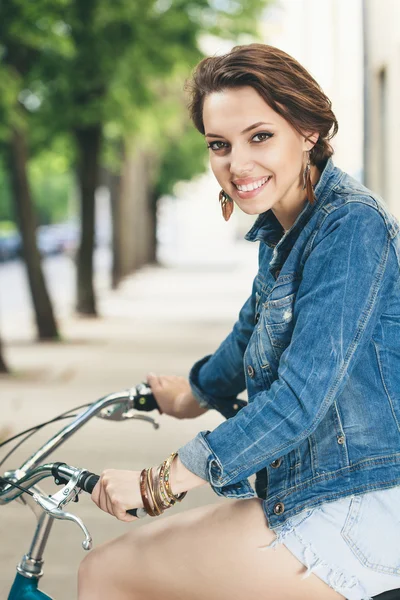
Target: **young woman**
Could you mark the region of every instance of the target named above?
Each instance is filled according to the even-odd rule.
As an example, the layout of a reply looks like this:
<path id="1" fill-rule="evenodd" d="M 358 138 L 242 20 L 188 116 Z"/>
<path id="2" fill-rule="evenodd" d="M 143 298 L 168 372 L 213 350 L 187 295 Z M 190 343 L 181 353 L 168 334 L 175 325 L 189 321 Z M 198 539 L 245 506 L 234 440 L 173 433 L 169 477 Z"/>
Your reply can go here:
<path id="1" fill-rule="evenodd" d="M 137 472 L 113 470 L 104 472 L 92 495 L 97 506 L 124 521 L 132 520 L 125 510 L 143 506 L 156 517 L 195 487 L 206 484 L 233 501 L 199 508 L 150 523 L 93 551 L 83 562 L 79 579 L 79 600 L 234 600 L 238 599 L 309 600 L 365 600 L 384 591 L 400 587 L 400 245 L 399 224 L 377 196 L 332 164 L 330 141 L 338 127 L 330 102 L 311 76 L 294 58 L 271 46 L 254 44 L 237 47 L 224 56 L 204 59 L 194 73 L 191 90 L 191 117 L 208 145 L 212 169 L 222 189 L 220 199 L 224 217 L 228 219 L 235 204 L 246 213 L 259 216 L 246 238 L 259 243 L 259 268 L 250 294 L 231 333 L 214 353 L 195 364 L 188 378 L 149 375 L 148 380 L 163 412 L 179 418 L 193 418 L 214 407 L 225 415 L 236 412 L 236 396 L 247 387 L 249 403 L 213 431 L 202 431 L 157 468 Z M 256 494 L 247 478 L 257 472 Z"/>

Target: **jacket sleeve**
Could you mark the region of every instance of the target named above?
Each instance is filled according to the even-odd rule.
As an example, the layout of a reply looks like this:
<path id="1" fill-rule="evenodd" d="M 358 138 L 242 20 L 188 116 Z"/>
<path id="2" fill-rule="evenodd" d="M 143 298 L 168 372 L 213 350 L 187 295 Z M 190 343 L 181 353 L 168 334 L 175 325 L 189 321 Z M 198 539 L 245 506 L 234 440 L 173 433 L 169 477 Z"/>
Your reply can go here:
<path id="1" fill-rule="evenodd" d="M 203 431 L 178 451 L 181 461 L 189 469 L 208 481 L 218 495 L 247 497 L 250 492 L 247 480 L 249 476 L 295 448 L 314 431 L 345 384 L 354 365 L 361 356 L 372 336 L 374 328 L 383 310 L 385 301 L 399 276 L 399 267 L 386 224 L 378 211 L 362 202 L 350 202 L 328 214 L 315 237 L 312 248 L 305 263 L 293 310 L 294 327 L 290 344 L 281 355 L 277 378 L 268 390 L 259 392 L 234 418 L 224 422 L 211 432 Z"/>
<path id="2" fill-rule="evenodd" d="M 232 331 L 213 354 L 207 356 L 195 363 L 189 374 L 189 380 L 194 395 L 202 406 L 216 409 L 224 414 L 224 405 L 234 403 L 238 394 L 246 388 L 243 363 L 243 356 L 254 328 L 255 298 L 254 282 L 252 293 L 241 309 L 238 319 L 234 326 Z"/>

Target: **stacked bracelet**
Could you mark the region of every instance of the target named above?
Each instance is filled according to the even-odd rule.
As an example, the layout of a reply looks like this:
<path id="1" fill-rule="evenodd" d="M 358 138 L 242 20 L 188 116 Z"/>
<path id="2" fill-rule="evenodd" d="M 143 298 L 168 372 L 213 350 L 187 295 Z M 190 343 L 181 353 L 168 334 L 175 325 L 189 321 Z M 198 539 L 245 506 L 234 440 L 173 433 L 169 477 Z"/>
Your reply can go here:
<path id="1" fill-rule="evenodd" d="M 172 492 L 170 485 L 170 469 L 173 461 L 178 454 L 174 452 L 156 469 L 153 476 L 153 469 L 142 469 L 140 477 L 140 487 L 141 495 L 144 507 L 149 516 L 158 516 L 178 502 L 181 502 L 186 495 L 187 491 L 175 496 Z"/>

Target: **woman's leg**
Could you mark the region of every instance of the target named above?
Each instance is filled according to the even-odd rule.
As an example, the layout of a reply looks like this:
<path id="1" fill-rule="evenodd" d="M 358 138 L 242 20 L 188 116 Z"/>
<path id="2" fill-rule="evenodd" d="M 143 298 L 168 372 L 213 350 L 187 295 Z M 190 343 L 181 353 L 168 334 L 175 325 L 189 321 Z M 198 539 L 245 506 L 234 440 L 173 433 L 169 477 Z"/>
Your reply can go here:
<path id="1" fill-rule="evenodd" d="M 224 503 L 202 507 L 154 521 L 92 551 L 82 563 L 79 575 L 79 600 L 283 600 L 343 600 L 343 597 L 312 573 L 305 579 L 301 578 L 307 569 L 281 544 L 265 551 L 259 549 L 275 540 L 275 534 L 267 527 L 261 501 L 257 498 L 248 500 L 231 500 Z"/>

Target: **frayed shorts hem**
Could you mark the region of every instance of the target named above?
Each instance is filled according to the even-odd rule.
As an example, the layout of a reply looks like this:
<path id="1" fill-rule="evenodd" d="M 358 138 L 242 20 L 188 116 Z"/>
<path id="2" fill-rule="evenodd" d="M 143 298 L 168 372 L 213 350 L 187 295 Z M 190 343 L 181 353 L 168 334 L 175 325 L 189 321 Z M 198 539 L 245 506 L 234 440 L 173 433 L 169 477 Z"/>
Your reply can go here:
<path id="1" fill-rule="evenodd" d="M 281 543 L 307 568 L 301 579 L 305 579 L 314 573 L 347 600 L 373 600 L 373 596 L 388 590 L 400 588 L 400 562 L 398 558 L 398 539 L 400 539 L 400 521 L 398 517 L 398 507 L 400 503 L 400 487 L 343 498 L 303 511 L 294 517 L 288 519 L 283 525 L 272 529 L 277 537 L 267 546 L 263 546 L 259 550 L 271 550 Z M 381 525 L 381 536 L 377 536 L 370 526 L 373 521 Z M 263 507 L 268 524 L 265 501 Z M 371 549 L 372 555 L 366 554 Z M 371 562 L 363 554 L 367 555 Z"/>

